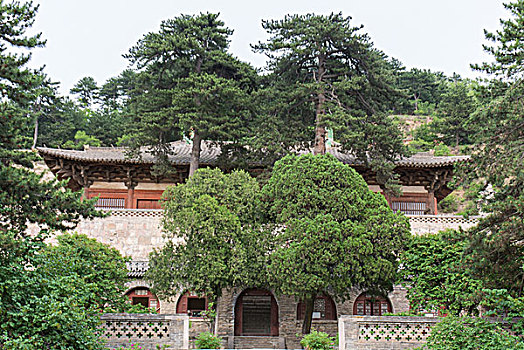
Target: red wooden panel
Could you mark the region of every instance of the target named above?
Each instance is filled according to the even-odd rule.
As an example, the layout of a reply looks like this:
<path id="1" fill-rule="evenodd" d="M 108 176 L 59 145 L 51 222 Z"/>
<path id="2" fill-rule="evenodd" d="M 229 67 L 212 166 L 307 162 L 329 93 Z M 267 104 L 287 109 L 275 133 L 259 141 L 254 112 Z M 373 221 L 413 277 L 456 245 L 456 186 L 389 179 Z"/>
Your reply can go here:
<path id="1" fill-rule="evenodd" d="M 271 296 L 271 336 L 278 336 L 279 334 L 279 329 L 278 310 L 278 304 L 272 294 Z"/>
<path id="2" fill-rule="evenodd" d="M 136 208 L 139 209 L 161 209 L 161 206 L 159 201 L 158 200 L 144 199 L 137 199 L 137 203 Z"/>
<path id="3" fill-rule="evenodd" d="M 255 335 L 277 336 L 279 333 L 278 309 L 278 305 L 272 293 L 266 290 L 260 289 L 247 289 L 238 296 L 235 306 L 235 317 L 234 334 L 238 336 L 245 335 L 250 335 L 245 333 L 243 325 L 244 321 L 243 317 L 244 311 L 244 296 L 271 296 L 270 317 L 269 334 L 257 334 Z"/>

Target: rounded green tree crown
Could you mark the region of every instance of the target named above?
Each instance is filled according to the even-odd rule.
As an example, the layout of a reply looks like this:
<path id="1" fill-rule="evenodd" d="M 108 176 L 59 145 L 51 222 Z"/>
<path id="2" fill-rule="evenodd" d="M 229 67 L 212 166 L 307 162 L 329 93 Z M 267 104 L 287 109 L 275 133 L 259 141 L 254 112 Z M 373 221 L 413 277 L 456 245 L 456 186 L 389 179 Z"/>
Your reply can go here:
<path id="1" fill-rule="evenodd" d="M 385 211 L 390 210 L 384 197 L 369 190 L 367 183 L 355 170 L 339 161 L 331 155 L 316 155 L 309 154 L 300 156 L 292 155 L 286 156 L 275 164 L 273 175 L 263 190 L 263 199 L 268 205 L 268 215 L 278 222 L 284 222 L 293 218 L 313 218 L 319 214 L 331 214 L 336 221 L 355 220 L 361 220 L 374 211 Z"/>

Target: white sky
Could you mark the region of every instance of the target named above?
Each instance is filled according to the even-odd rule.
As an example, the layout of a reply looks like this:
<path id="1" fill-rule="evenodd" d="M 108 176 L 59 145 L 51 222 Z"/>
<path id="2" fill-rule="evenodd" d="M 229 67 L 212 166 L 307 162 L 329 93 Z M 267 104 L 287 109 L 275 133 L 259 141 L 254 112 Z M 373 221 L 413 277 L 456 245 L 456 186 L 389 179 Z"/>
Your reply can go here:
<path id="1" fill-rule="evenodd" d="M 342 11 L 344 16 L 352 16 L 354 25 L 362 24 L 377 48 L 398 59 L 407 67 L 428 68 L 435 71 L 442 71 L 449 75 L 455 72 L 465 77 L 473 78 L 478 75 L 469 68 L 469 64 L 491 60 L 483 51 L 481 44 L 485 43 L 483 29 L 493 31 L 499 28 L 499 18 L 509 16 L 502 6 L 503 0 L 301 0 L 265 0 L 257 2 L 250 0 L 185 0 L 34 0 L 41 5 L 32 31 L 40 31 L 48 42 L 45 48 L 34 50 L 31 65 L 35 67 L 46 65 L 46 71 L 54 81 L 61 82 L 61 92 L 65 94 L 83 76 L 92 76 L 100 85 L 126 68 L 128 63 L 122 56 L 146 33 L 159 30 L 160 21 L 182 14 L 196 14 L 200 12 L 221 12 L 220 17 L 230 29 L 234 29 L 230 49 L 233 54 L 257 67 L 264 66 L 265 56 L 251 52 L 249 45 L 265 39 L 266 35 L 261 26 L 261 19 L 282 19 L 285 14 L 306 13 L 326 14 Z"/>

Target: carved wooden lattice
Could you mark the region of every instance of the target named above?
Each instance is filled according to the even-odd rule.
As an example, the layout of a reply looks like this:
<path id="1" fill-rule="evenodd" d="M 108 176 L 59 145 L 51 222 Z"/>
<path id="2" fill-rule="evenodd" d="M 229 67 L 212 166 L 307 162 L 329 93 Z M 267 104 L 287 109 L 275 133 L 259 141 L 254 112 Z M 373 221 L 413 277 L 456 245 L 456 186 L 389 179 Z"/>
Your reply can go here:
<path id="1" fill-rule="evenodd" d="M 104 322 L 103 330 L 104 334 L 107 339 L 116 339 L 121 340 L 125 339 L 134 340 L 163 340 L 169 337 L 169 333 L 170 321 L 118 321 L 108 320 Z"/>
<path id="2" fill-rule="evenodd" d="M 367 341 L 371 342 L 375 341 L 388 342 L 425 342 L 430 333 L 433 324 L 425 323 L 363 323 L 359 325 L 359 341 Z"/>
<path id="3" fill-rule="evenodd" d="M 412 202 L 394 201 L 391 206 L 393 211 L 396 212 L 396 211 L 400 211 L 406 215 L 424 215 L 424 214 L 426 210 L 426 203 L 424 202 Z"/>

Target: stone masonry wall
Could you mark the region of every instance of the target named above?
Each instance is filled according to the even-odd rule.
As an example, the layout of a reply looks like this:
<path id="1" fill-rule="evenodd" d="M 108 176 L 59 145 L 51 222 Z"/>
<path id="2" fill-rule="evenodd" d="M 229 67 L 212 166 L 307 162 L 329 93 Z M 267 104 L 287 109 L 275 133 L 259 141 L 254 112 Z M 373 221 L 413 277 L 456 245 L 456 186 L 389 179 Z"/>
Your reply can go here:
<path id="1" fill-rule="evenodd" d="M 147 260 L 150 252 L 155 248 L 161 247 L 164 243 L 161 226 L 162 210 L 140 209 L 125 209 L 123 210 L 112 210 L 110 217 L 81 221 L 74 231 L 85 234 L 100 241 L 116 248 L 124 255 L 130 257 L 134 260 Z M 418 235 L 437 232 L 447 229 L 470 228 L 478 222 L 478 217 L 465 218 L 461 216 L 440 216 L 426 215 L 422 216 L 409 216 L 412 234 Z M 35 233 L 37 228 L 33 225 L 28 231 Z"/>
<path id="2" fill-rule="evenodd" d="M 125 256 L 131 257 L 132 260 L 148 260 L 149 253 L 155 248 L 163 246 L 164 242 L 161 226 L 162 210 L 124 209 L 126 210 L 112 210 L 110 216 L 103 218 L 97 218 L 90 220 L 82 220 L 72 232 L 84 234 L 101 242 L 109 245 L 119 250 Z M 35 225 L 30 225 L 28 229 L 30 234 L 35 234 L 39 228 Z M 55 239 L 52 238 L 47 241 L 52 244 L 55 243 Z"/>
<path id="3" fill-rule="evenodd" d="M 98 219 L 82 221 L 76 228 L 76 232 L 85 234 L 103 243 L 109 244 L 117 249 L 125 256 L 129 256 L 134 260 L 147 260 L 150 252 L 155 248 L 160 248 L 164 242 L 162 235 L 161 224 L 162 210 L 113 210 L 110 217 Z"/>

